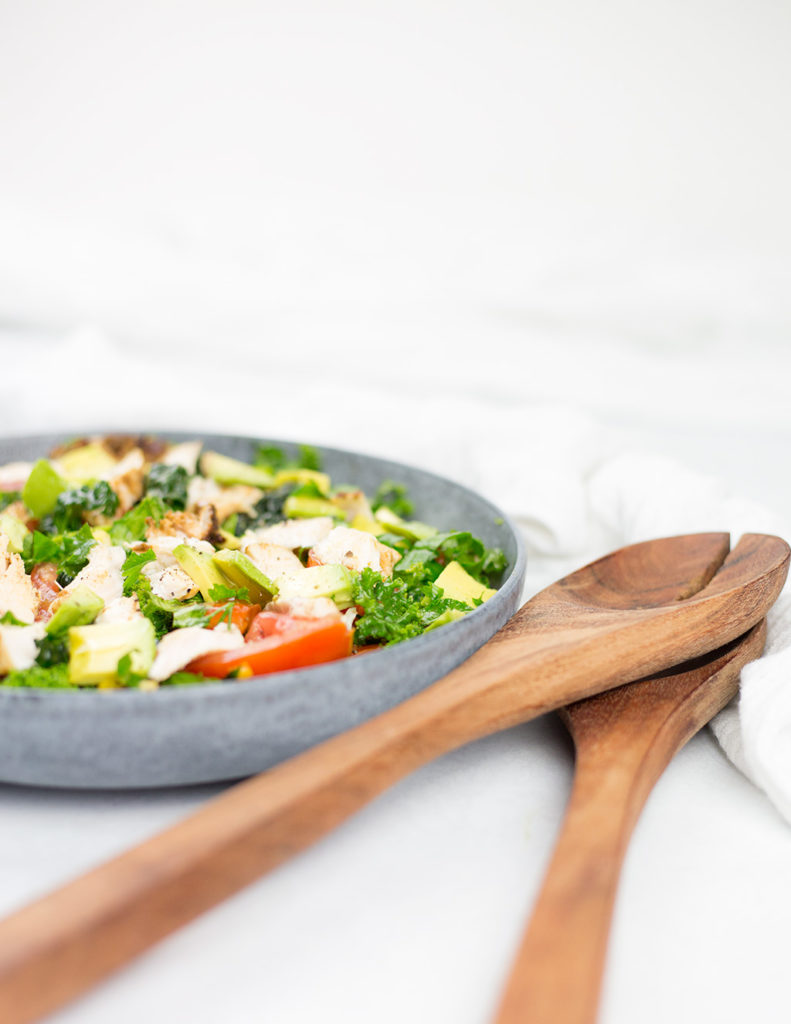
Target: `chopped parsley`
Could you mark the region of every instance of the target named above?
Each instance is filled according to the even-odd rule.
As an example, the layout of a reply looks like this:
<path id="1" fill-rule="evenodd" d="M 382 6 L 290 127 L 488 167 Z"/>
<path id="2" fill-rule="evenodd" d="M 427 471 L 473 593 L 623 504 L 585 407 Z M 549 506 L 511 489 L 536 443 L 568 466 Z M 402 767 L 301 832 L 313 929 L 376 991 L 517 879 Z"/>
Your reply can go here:
<path id="1" fill-rule="evenodd" d="M 157 559 L 154 551 L 150 549 L 142 551 L 129 551 L 121 568 L 123 580 L 123 594 L 129 596 L 134 593 L 138 585 L 143 566 Z"/>
<path id="2" fill-rule="evenodd" d="M 355 626 L 355 643 L 376 641 L 386 644 L 396 643 L 422 634 L 432 622 L 448 610 L 457 609 L 466 612 L 470 609 L 461 602 L 445 598 L 440 590 L 430 580 L 405 576 L 384 580 L 376 570 L 365 568 L 355 582 L 352 599 L 362 613 Z"/>
<path id="3" fill-rule="evenodd" d="M 32 666 L 31 668 L 13 671 L 2 680 L 3 685 L 17 687 L 78 689 L 69 682 L 68 667 L 66 662 L 48 667 L 37 665 Z"/>

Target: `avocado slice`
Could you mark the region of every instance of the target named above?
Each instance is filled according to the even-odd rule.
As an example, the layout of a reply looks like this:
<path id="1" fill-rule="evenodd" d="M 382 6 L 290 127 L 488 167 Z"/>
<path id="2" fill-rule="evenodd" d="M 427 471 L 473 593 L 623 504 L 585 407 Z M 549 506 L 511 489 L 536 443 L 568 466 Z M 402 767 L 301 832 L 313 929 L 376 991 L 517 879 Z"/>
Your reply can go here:
<path id="1" fill-rule="evenodd" d="M 199 551 L 185 544 L 181 544 L 174 548 L 173 554 L 181 568 L 189 575 L 198 587 L 205 601 L 211 600 L 210 591 L 216 585 L 226 586 L 226 580 L 215 565 L 211 554 Z"/>
<path id="2" fill-rule="evenodd" d="M 114 457 L 100 443 L 93 442 L 73 449 L 60 456 L 58 460 L 61 469 L 69 480 L 76 483 L 84 483 L 104 477 L 111 472 L 116 465 L 118 460 Z"/>
<path id="3" fill-rule="evenodd" d="M 286 518 L 305 518 L 329 516 L 337 520 L 346 519 L 343 511 L 329 500 L 305 495 L 291 494 L 285 501 L 283 505 L 283 513 Z"/>
<path id="4" fill-rule="evenodd" d="M 117 681 L 118 662 L 126 655 L 130 656 L 130 668 L 132 672 L 145 675 L 153 663 L 156 651 L 156 640 L 154 626 L 148 618 L 137 618 L 129 621 L 88 625 L 70 628 L 69 633 L 70 656 L 69 661 L 69 681 L 73 684 L 111 686 Z"/>
<path id="5" fill-rule="evenodd" d="M 274 481 L 276 488 L 288 483 L 295 483 L 301 486 L 312 482 L 323 494 L 328 495 L 331 487 L 331 480 L 329 475 L 319 471 L 295 467 L 278 470 L 275 475 Z"/>
<path id="6" fill-rule="evenodd" d="M 0 533 L 7 535 L 9 542 L 8 547 L 11 552 L 19 554 L 22 552 L 25 538 L 29 532 L 24 524 L 14 516 L 8 513 L 0 513 Z"/>
<path id="7" fill-rule="evenodd" d="M 92 623 L 104 608 L 104 601 L 86 585 L 81 584 L 68 591 L 67 595 L 60 602 L 54 614 L 45 627 L 46 632 L 52 635 L 62 633 L 73 627 L 83 626 Z"/>
<path id="8" fill-rule="evenodd" d="M 306 598 L 329 597 L 342 606 L 351 604 L 354 579 L 354 574 L 344 566 L 336 564 L 310 566 L 292 575 L 284 576 L 280 581 L 280 597 L 284 599 L 291 598 Z"/>
<path id="9" fill-rule="evenodd" d="M 418 521 L 405 521 L 386 506 L 381 506 L 375 513 L 375 519 L 386 527 L 388 531 L 414 541 L 426 539 L 438 533 L 437 528 Z"/>
<path id="10" fill-rule="evenodd" d="M 247 589 L 253 602 L 260 604 L 265 604 L 272 600 L 278 593 L 278 586 L 267 577 L 248 557 L 237 550 L 222 550 L 213 557 L 213 563 L 234 587 Z"/>
<path id="11" fill-rule="evenodd" d="M 359 514 L 354 517 L 349 525 L 353 528 L 377 536 L 387 532 L 387 528 L 381 523 L 377 523 L 374 519 L 370 519 L 365 516 Z"/>
<path id="12" fill-rule="evenodd" d="M 473 606 L 476 600 L 486 601 L 496 594 L 496 590 L 491 589 L 476 580 L 456 561 L 451 561 L 442 571 L 435 581 L 435 585 L 442 589 L 444 596 Z"/>
<path id="13" fill-rule="evenodd" d="M 200 462 L 200 467 L 203 474 L 213 479 L 219 484 L 224 486 L 236 484 L 242 484 L 271 490 L 275 485 L 275 478 L 268 470 L 256 467 L 213 451 L 203 452 Z"/>
<path id="14" fill-rule="evenodd" d="M 68 487 L 67 482 L 62 479 L 48 460 L 42 459 L 35 463 L 22 492 L 22 499 L 24 503 L 34 516 L 40 518 L 52 512 L 56 504 L 58 496 Z"/>

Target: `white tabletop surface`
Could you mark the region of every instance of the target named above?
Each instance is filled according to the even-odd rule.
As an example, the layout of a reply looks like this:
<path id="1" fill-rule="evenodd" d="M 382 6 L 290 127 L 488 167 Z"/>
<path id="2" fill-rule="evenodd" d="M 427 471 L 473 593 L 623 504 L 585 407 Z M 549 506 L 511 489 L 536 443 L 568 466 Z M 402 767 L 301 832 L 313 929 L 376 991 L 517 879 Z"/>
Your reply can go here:
<path id="1" fill-rule="evenodd" d="M 151 426 L 305 438 L 428 463 L 453 449 L 458 419 L 485 401 L 517 413 L 536 402 L 563 401 L 630 435 L 635 447 L 667 453 L 784 513 L 791 512 L 791 309 L 789 124 L 791 13 L 782 3 L 628 5 L 616 0 L 492 4 L 483 0 L 263 4 L 255 0 L 153 0 L 120 7 L 90 0 L 0 4 L 0 432 Z M 59 1024 L 404 1024 L 484 1024 L 494 1009 L 561 820 L 573 770 L 570 744 L 557 720 L 549 718 L 469 746 L 419 771 L 306 853 L 168 940 L 54 1019 Z M 600 1024 L 772 1024 L 789 1021 L 788 933 L 791 916 L 791 830 L 763 795 L 738 773 L 706 730 L 675 758 L 650 798 L 627 855 L 612 932 Z M 78 793 L 0 786 L 0 912 L 11 910 L 186 815 L 219 791 L 217 787 L 142 793 Z M 377 392 L 397 394 L 403 417 L 390 425 L 377 422 Z"/>

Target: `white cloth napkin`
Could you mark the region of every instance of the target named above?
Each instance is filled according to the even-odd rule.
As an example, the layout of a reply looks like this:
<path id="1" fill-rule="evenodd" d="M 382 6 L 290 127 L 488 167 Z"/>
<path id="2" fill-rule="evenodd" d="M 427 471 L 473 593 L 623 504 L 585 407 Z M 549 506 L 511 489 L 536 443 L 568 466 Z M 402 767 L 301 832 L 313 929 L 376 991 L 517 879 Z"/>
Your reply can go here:
<path id="1" fill-rule="evenodd" d="M 734 544 L 744 532 L 765 532 L 791 538 L 791 523 L 748 500 L 728 492 L 724 484 L 665 457 L 630 450 L 629 438 L 570 407 L 489 400 L 471 393 L 437 393 L 435 389 L 385 390 L 375 376 L 350 373 L 348 361 L 323 368 L 320 378 L 273 365 L 266 373 L 221 353 L 216 365 L 160 351 L 153 360 L 149 351 L 116 346 L 98 331 L 80 330 L 55 343 L 18 344 L 0 334 L 0 344 L 14 345 L 14 358 L 7 360 L 0 388 L 0 432 L 13 433 L 101 428 L 215 431 L 297 439 L 362 450 L 419 465 L 458 480 L 486 494 L 518 523 L 529 547 L 526 597 L 577 567 L 617 547 L 650 538 L 697 531 L 729 530 Z M 765 656 L 742 672 L 741 696 L 713 722 L 713 731 L 729 758 L 766 794 L 791 822 L 791 684 L 791 593 L 781 598 L 769 617 L 769 637 Z M 37 382 L 37 403 L 25 401 L 30 379 Z"/>

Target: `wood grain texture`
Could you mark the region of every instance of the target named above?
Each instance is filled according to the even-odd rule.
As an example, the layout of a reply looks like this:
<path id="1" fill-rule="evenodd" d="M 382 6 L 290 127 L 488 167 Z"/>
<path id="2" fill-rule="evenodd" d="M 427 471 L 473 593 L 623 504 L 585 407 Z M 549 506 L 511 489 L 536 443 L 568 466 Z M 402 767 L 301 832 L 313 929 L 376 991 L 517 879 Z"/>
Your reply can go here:
<path id="1" fill-rule="evenodd" d="M 782 588 L 788 569 L 789 548 L 780 538 L 748 535 L 729 556 L 727 534 L 705 534 L 654 541 L 622 549 L 549 587 L 526 604 L 495 637 L 455 671 L 405 703 L 257 777 L 236 786 L 181 823 L 0 922 L 0 1021 L 13 1024 L 35 1020 L 71 999 L 151 945 L 316 840 L 400 778 L 439 755 L 479 737 L 706 652 L 740 635 L 762 619 Z M 694 597 L 678 601 L 679 586 L 693 579 L 706 584 Z"/>
<path id="2" fill-rule="evenodd" d="M 709 656 L 672 671 L 578 702 L 562 712 L 576 745 L 577 763 L 571 797 L 557 844 L 525 935 L 511 971 L 496 1019 L 497 1024 L 595 1024 L 611 919 L 621 866 L 634 825 L 654 784 L 677 751 L 737 693 L 740 668 L 761 655 L 766 631 L 762 622 L 742 638 Z"/>

